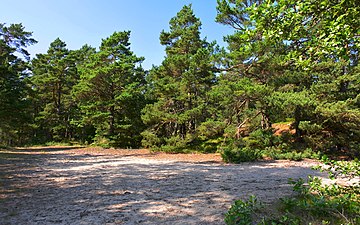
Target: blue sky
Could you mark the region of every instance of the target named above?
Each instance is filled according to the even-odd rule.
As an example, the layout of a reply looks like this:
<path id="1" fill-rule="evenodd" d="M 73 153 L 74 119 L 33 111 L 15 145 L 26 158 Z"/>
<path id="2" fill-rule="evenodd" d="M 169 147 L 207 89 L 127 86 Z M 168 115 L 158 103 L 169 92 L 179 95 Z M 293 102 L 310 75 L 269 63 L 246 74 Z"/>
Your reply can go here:
<path id="1" fill-rule="evenodd" d="M 50 43 L 58 37 L 66 42 L 68 49 L 79 49 L 82 45 L 87 44 L 97 48 L 100 44 L 101 40 L 109 36 L 115 31 L 131 30 L 131 36 L 132 50 L 139 56 L 144 56 L 146 59 L 142 66 L 148 70 L 153 65 L 159 65 L 164 57 L 164 49 L 159 42 L 160 31 L 169 29 L 169 21 L 183 6 L 191 3 L 196 16 L 200 18 L 202 22 L 202 36 L 207 37 L 208 41 L 216 40 L 220 45 L 225 46 L 222 40 L 224 35 L 232 33 L 231 29 L 223 25 L 215 23 L 216 9 L 216 0 L 128 0 L 15 0 L 1 0 L 1 4 L 0 23 L 22 23 L 25 27 L 27 31 L 33 32 L 33 37 L 40 43 L 28 48 L 33 57 L 36 53 L 45 53 L 49 47 Z"/>

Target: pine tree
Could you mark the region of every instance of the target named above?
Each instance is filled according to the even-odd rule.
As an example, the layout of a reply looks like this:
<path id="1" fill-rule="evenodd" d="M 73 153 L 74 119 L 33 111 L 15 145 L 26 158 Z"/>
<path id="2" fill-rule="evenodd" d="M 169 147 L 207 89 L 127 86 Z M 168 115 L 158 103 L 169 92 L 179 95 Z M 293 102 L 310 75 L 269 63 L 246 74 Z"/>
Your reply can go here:
<path id="1" fill-rule="evenodd" d="M 78 102 L 81 112 L 81 118 L 77 124 L 82 127 L 94 127 L 96 135 L 95 142 L 104 146 L 138 147 L 140 143 L 140 135 L 143 125 L 140 118 L 140 113 L 144 103 L 143 90 L 145 73 L 140 64 L 144 59 L 135 55 L 130 49 L 130 32 L 126 31 L 122 32 L 115 32 L 108 38 L 102 40 L 100 50 L 89 57 L 87 62 L 80 66 L 81 79 L 78 85 L 74 88 L 73 94 Z"/>
<path id="2" fill-rule="evenodd" d="M 32 65 L 33 75 L 31 79 L 35 94 L 34 99 L 34 103 L 36 114 L 36 123 L 38 127 L 36 136 L 40 142 L 49 141 L 63 141 L 70 140 L 74 134 L 73 134 L 70 122 L 72 108 L 75 106 L 71 96 L 72 87 L 78 82 L 78 76 L 74 57 L 66 47 L 66 43 L 57 38 L 56 40 L 52 42 L 46 54 L 38 54 L 32 61 Z"/>
<path id="3" fill-rule="evenodd" d="M 90 62 L 91 58 L 96 52 L 96 48 L 90 46 L 86 44 L 77 50 L 72 50 L 70 53 L 71 57 L 75 60 L 76 69 L 77 73 L 78 81 L 71 91 L 71 99 L 70 122 L 72 130 L 73 135 L 72 136 L 74 140 L 83 143 L 91 143 L 95 135 L 95 131 L 94 127 L 90 124 L 80 124 L 83 117 L 79 102 L 75 95 L 74 87 L 77 87 L 80 79 L 80 72 L 81 68 L 85 66 L 86 64 Z"/>
<path id="4" fill-rule="evenodd" d="M 212 56 L 214 52 L 214 43 L 210 43 L 200 37 L 201 22 L 194 14 L 191 5 L 182 8 L 175 17 L 170 20 L 170 32 L 162 31 L 160 35 L 160 43 L 165 46 L 166 56 L 161 65 L 152 69 L 149 75 L 149 82 L 151 86 L 151 94 L 155 102 L 146 106 L 143 112 L 143 121 L 150 127 L 143 134 L 144 137 L 143 144 L 148 147 L 156 147 L 166 151 L 180 151 L 190 147 L 190 146 L 196 139 L 197 130 L 200 124 L 206 120 L 208 103 L 207 93 L 215 81 L 214 69 L 212 62 Z"/>
<path id="5" fill-rule="evenodd" d="M 322 150 L 337 149 L 335 150 L 358 151 L 359 141 L 359 133 L 355 127 L 359 127 L 358 78 L 358 56 L 360 44 L 358 35 L 359 23 L 356 18 L 360 16 L 356 0 L 336 2 L 327 0 L 317 1 L 271 1 L 244 1 L 220 0 L 218 4 L 218 21 L 227 25 L 231 25 L 236 30 L 235 34 L 227 37 L 230 50 L 229 60 L 225 67 L 233 73 L 250 78 L 255 82 L 271 87 L 272 92 L 267 95 L 262 105 L 268 109 L 273 120 L 283 120 L 288 117 L 292 118 L 297 140 L 306 143 L 315 149 Z"/>
<path id="6" fill-rule="evenodd" d="M 29 126 L 31 119 L 29 112 L 29 101 L 28 97 L 29 89 L 26 84 L 26 80 L 29 74 L 28 69 L 29 67 L 27 61 L 23 61 L 29 59 L 29 54 L 26 49 L 26 47 L 37 42 L 31 37 L 32 33 L 25 31 L 22 24 L 11 24 L 9 27 L 4 24 L 0 24 L 0 145 L 23 144 L 28 137 Z M 23 57 L 19 57 L 16 53 L 20 53 Z"/>
<path id="7" fill-rule="evenodd" d="M 258 129 L 265 131 L 271 129 L 272 123 L 276 121 L 278 117 L 273 108 L 269 106 L 272 96 L 279 89 L 279 82 L 282 78 L 283 70 L 281 63 L 286 46 L 280 40 L 264 40 L 261 36 L 261 30 L 256 29 L 256 23 L 252 18 L 252 11 L 248 9 L 255 4 L 260 4 L 264 1 L 252 1 L 238 0 L 234 1 L 220 0 L 217 7 L 218 13 L 216 20 L 218 22 L 231 27 L 235 30 L 234 34 L 226 36 L 225 40 L 228 44 L 228 51 L 222 63 L 222 68 L 220 68 L 223 72 L 219 79 L 219 84 L 214 87 L 211 94 L 215 97 L 214 101 L 224 113 L 218 119 L 224 121 L 227 128 L 226 136 L 234 137 L 238 138 Z"/>
<path id="8" fill-rule="evenodd" d="M 307 93 L 308 103 L 304 105 L 300 104 L 295 108 L 295 127 L 301 132 L 298 132 L 313 148 L 348 152 L 358 154 L 360 150 L 359 145 L 360 136 L 357 128 L 360 124 L 360 113 L 358 99 L 359 88 L 358 83 L 359 78 L 358 68 L 360 41 L 358 34 L 360 24 L 358 18 L 360 14 L 358 2 L 354 0 L 336 2 L 327 0 L 313 1 L 280 1 L 276 4 L 263 4 L 253 9 L 258 29 L 263 31 L 263 38 L 268 40 L 273 39 L 286 40 L 288 47 L 286 58 L 286 63 L 291 65 L 291 70 L 298 70 L 303 76 L 293 86 Z M 260 16 L 266 11 L 268 16 Z"/>

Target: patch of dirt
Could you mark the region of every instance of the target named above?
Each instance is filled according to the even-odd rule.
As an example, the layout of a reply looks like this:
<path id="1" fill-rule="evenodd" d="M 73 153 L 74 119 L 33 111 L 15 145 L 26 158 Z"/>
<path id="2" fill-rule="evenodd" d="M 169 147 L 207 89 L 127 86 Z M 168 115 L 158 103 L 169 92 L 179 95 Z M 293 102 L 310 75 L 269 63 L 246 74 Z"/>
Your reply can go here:
<path id="1" fill-rule="evenodd" d="M 272 127 L 274 130 L 274 134 L 278 136 L 279 136 L 285 133 L 294 134 L 296 133 L 295 129 L 291 128 L 291 123 L 286 124 L 282 123 L 278 123 L 280 124 L 273 124 Z"/>
<path id="2" fill-rule="evenodd" d="M 222 163 L 220 155 L 216 154 L 174 154 L 152 153 L 145 149 L 135 150 L 122 150 L 114 149 L 106 150 L 99 148 L 49 147 L 18 149 L 10 151 L 0 151 L 0 224 L 127 224 L 223 224 L 224 215 L 235 199 L 246 199 L 251 195 L 256 195 L 261 202 L 272 203 L 280 197 L 292 195 L 292 190 L 287 178 L 306 178 L 309 174 L 319 176 L 325 175 L 311 169 L 317 162 L 309 160 L 300 162 L 280 161 L 267 161 L 235 165 Z"/>

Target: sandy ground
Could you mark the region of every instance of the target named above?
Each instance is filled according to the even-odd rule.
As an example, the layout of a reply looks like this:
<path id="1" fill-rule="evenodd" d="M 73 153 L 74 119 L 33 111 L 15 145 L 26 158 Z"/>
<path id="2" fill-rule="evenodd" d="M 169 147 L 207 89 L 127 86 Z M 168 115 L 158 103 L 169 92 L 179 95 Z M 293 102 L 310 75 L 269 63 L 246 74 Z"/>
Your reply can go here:
<path id="1" fill-rule="evenodd" d="M 308 174 L 322 176 L 319 172 L 310 169 L 316 162 L 307 160 L 300 162 L 278 161 L 268 161 L 235 165 L 221 163 L 221 157 L 215 154 L 203 155 L 194 154 L 186 155 L 151 154 L 148 150 L 106 150 L 95 148 L 90 149 L 57 147 L 20 149 L 9 151 L 0 151 L 0 224 L 87 224 L 219 224 L 223 224 L 224 215 L 235 199 L 245 199 L 251 195 L 256 195 L 259 200 L 270 204 L 280 197 L 292 195 L 292 190 L 287 178 L 307 178 Z"/>

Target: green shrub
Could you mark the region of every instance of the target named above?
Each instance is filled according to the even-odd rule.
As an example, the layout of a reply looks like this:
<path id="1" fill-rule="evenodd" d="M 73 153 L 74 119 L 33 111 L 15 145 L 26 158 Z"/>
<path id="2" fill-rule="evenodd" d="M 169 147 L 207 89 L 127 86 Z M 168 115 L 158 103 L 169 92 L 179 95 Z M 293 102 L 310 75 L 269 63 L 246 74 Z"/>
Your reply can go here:
<path id="1" fill-rule="evenodd" d="M 216 138 L 222 135 L 224 131 L 225 125 L 225 123 L 223 122 L 215 121 L 211 120 L 207 120 L 199 125 L 196 129 L 196 133 L 199 140 L 207 140 Z"/>
<path id="2" fill-rule="evenodd" d="M 143 138 L 141 142 L 143 147 L 148 148 L 152 148 L 157 146 L 160 145 L 161 141 L 159 137 L 154 133 L 150 131 L 146 130 L 141 133 L 141 134 Z"/>
<path id="3" fill-rule="evenodd" d="M 216 139 L 211 139 L 203 141 L 204 140 L 197 140 L 192 142 L 189 146 L 190 149 L 192 149 L 197 152 L 208 153 L 214 153 L 218 150 L 218 146 L 223 142 L 223 139 L 222 138 L 218 138 Z"/>
<path id="4" fill-rule="evenodd" d="M 250 133 L 248 137 L 243 138 L 243 139 L 245 146 L 253 148 L 255 148 L 263 150 L 267 147 L 278 145 L 280 142 L 280 137 L 278 137 L 274 135 L 272 130 L 265 130 L 259 129 Z"/>
<path id="5" fill-rule="evenodd" d="M 266 148 L 275 144 L 273 143 L 278 143 L 279 139 L 273 135 L 271 130 L 256 130 L 248 135 L 250 136 L 237 140 L 233 140 L 229 142 L 224 146 L 219 146 L 219 152 L 221 153 L 222 157 L 225 162 L 236 163 L 244 162 L 255 161 L 262 158 L 262 151 Z"/>
<path id="6" fill-rule="evenodd" d="M 261 158 L 262 158 L 261 151 L 257 149 L 251 149 L 248 147 L 238 148 L 240 147 L 235 147 L 233 148 L 229 146 L 225 147 L 220 149 L 222 150 L 220 150 L 223 161 L 227 163 L 235 163 L 248 162 L 255 161 Z"/>
<path id="7" fill-rule="evenodd" d="M 313 159 L 320 159 L 322 153 L 318 152 L 314 152 L 312 149 L 308 148 L 304 150 L 293 150 L 291 146 L 285 143 L 283 143 L 277 146 L 268 147 L 263 151 L 263 155 L 264 157 L 268 157 L 275 160 L 284 159 L 289 160 L 298 161 L 302 160 L 306 158 Z"/>
<path id="8" fill-rule="evenodd" d="M 6 150 L 11 148 L 9 146 L 1 145 L 0 146 L 0 151 L 1 149 Z"/>
<path id="9" fill-rule="evenodd" d="M 247 225 L 252 224 L 252 217 L 255 212 L 260 206 L 257 201 L 257 198 L 254 196 L 250 196 L 249 200 L 245 201 L 240 200 L 236 200 L 229 210 L 225 215 L 225 223 L 228 225 Z"/>
<path id="10" fill-rule="evenodd" d="M 169 138 L 164 138 L 164 144 L 157 146 L 152 147 L 152 150 L 164 152 L 169 153 L 183 153 L 190 152 L 192 151 L 189 142 L 190 144 L 191 140 L 190 135 L 187 137 L 183 138 L 179 136 L 173 136 Z"/>
<path id="11" fill-rule="evenodd" d="M 158 151 L 168 153 L 179 153 L 183 151 L 183 149 L 180 149 L 175 146 L 165 145 L 159 147 L 157 148 L 152 149 L 155 151 Z"/>
<path id="12" fill-rule="evenodd" d="M 252 220 L 257 209 L 251 201 L 246 202 L 240 201 L 236 201 L 225 217 L 226 224 L 247 224 L 270 225 L 291 225 L 314 224 L 331 224 L 338 225 L 342 224 L 351 225 L 356 225 L 360 224 L 360 185 L 359 180 L 351 186 L 343 186 L 338 184 L 324 185 L 320 178 L 310 176 L 306 185 L 303 179 L 289 181 L 293 186 L 293 190 L 298 194 L 293 197 L 280 199 L 280 206 L 278 209 L 278 216 L 268 216 L 260 219 L 260 222 L 256 223 Z M 338 176 L 352 178 L 359 178 L 360 174 L 360 162 L 356 160 L 350 162 L 338 161 L 334 161 L 324 158 L 323 161 L 326 166 L 317 168 L 329 172 L 331 178 L 337 178 Z"/>
<path id="13" fill-rule="evenodd" d="M 110 148 L 112 145 L 112 141 L 109 139 L 105 137 L 97 136 L 94 139 L 94 143 L 93 141 L 92 145 L 99 146 L 103 148 Z"/>
<path id="14" fill-rule="evenodd" d="M 318 222 L 319 221 L 325 221 L 330 224 L 359 224 L 360 220 L 360 190 L 358 184 L 351 187 L 342 186 L 337 184 L 324 185 L 320 179 L 316 177 L 309 177 L 308 184 L 304 186 L 304 180 L 290 181 L 294 186 L 294 191 L 298 193 L 298 197 L 283 199 L 282 201 L 283 205 L 283 209 L 294 214 L 297 214 L 304 221 Z"/>

